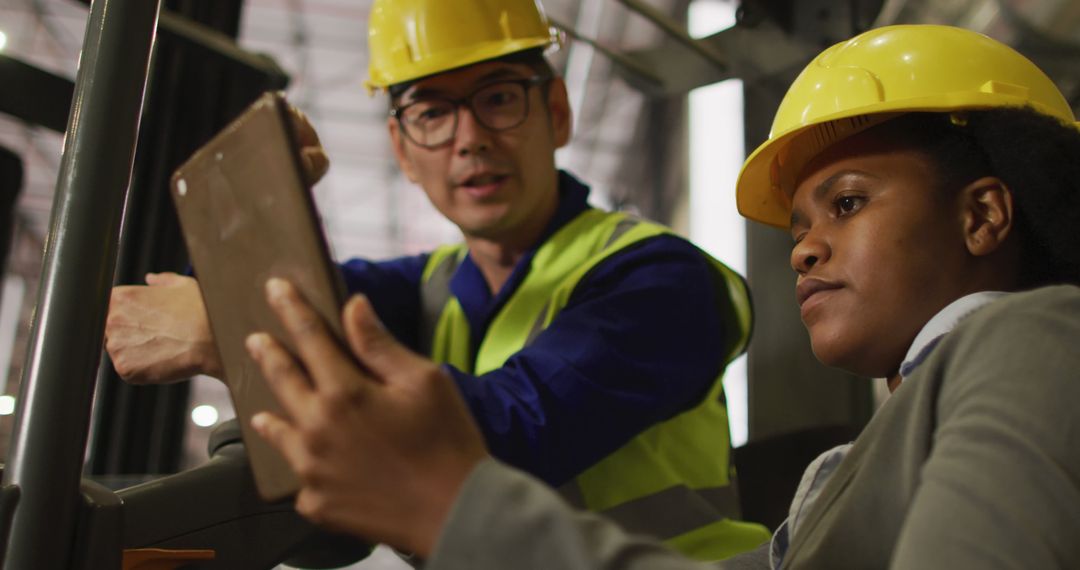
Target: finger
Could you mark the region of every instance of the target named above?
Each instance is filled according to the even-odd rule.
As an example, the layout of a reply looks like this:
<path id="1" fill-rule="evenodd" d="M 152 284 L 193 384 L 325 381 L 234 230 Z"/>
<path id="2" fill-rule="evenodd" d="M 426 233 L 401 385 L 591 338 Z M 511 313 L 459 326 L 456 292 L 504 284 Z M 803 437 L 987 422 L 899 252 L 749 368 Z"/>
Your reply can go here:
<path id="1" fill-rule="evenodd" d="M 343 312 L 343 322 L 349 347 L 354 353 L 371 371 L 378 378 L 382 379 L 418 358 L 415 354 L 399 343 L 389 332 L 381 322 L 367 298 L 362 295 L 355 295 L 347 304 Z"/>
<path id="2" fill-rule="evenodd" d="M 313 186 L 325 175 L 329 168 L 329 159 L 321 147 L 306 147 L 301 149 L 301 160 L 304 171 L 305 181 L 308 186 Z"/>
<path id="3" fill-rule="evenodd" d="M 159 273 L 147 273 L 145 278 L 148 285 L 153 286 L 168 286 L 182 283 L 185 278 L 186 277 L 174 272 L 163 272 Z"/>
<path id="4" fill-rule="evenodd" d="M 296 106 L 289 104 L 289 114 L 297 142 L 300 147 L 319 146 L 321 144 L 317 133 L 305 114 Z"/>
<path id="5" fill-rule="evenodd" d="M 283 455 L 288 463 L 295 469 L 303 450 L 301 436 L 293 425 L 283 418 L 269 412 L 261 412 L 254 415 L 251 420 L 251 425 L 261 437 L 269 443 Z"/>
<path id="6" fill-rule="evenodd" d="M 317 133 L 304 113 L 294 105 L 289 105 L 289 115 L 300 151 L 305 181 L 309 185 L 314 185 L 325 175 L 329 167 L 329 160 L 322 147 Z"/>
<path id="7" fill-rule="evenodd" d="M 245 344 L 251 356 L 259 366 L 272 391 L 286 413 L 293 418 L 305 418 L 313 397 L 311 383 L 307 375 L 286 350 L 266 333 L 255 333 L 247 337 Z"/>
<path id="8" fill-rule="evenodd" d="M 322 319 L 290 283 L 282 279 L 272 278 L 266 284 L 268 300 L 295 343 L 298 355 L 310 373 L 318 390 L 333 393 L 344 393 L 355 397 L 366 382 L 356 382 L 361 379 L 355 364 L 343 351 L 331 335 Z"/>
<path id="9" fill-rule="evenodd" d="M 140 285 L 115 286 L 110 293 L 109 305 L 104 328 L 112 334 L 130 327 L 138 327 L 140 322 L 143 318 L 145 299 L 144 292 L 148 287 Z"/>
<path id="10" fill-rule="evenodd" d="M 125 303 L 130 300 L 137 290 L 143 286 L 121 285 L 113 287 L 110 293 L 110 306 L 107 321 L 107 326 L 111 326 L 115 324 L 119 324 L 123 321 L 117 320 L 123 315 L 122 309 L 126 308 Z"/>

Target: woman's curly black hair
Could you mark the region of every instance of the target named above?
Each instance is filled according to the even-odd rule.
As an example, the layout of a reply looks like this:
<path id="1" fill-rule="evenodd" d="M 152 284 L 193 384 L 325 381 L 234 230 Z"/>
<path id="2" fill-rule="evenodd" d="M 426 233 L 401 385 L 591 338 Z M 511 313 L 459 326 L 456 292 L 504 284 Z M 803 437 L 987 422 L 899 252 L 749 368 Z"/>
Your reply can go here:
<path id="1" fill-rule="evenodd" d="M 1080 284 L 1080 129 L 1028 108 L 1009 107 L 951 113 L 910 113 L 888 122 L 889 137 L 898 137 L 901 144 L 922 150 L 935 166 L 942 189 L 958 189 L 982 176 L 995 176 L 1012 192 L 1016 214 L 1014 229 L 1021 242 L 1021 287 L 1027 288 L 1064 283 Z"/>

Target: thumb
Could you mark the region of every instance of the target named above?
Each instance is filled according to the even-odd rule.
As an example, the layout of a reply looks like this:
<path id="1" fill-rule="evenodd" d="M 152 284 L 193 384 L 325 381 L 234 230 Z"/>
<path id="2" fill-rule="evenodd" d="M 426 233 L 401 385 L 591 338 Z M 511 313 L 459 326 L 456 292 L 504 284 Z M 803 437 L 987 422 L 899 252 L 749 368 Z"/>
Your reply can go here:
<path id="1" fill-rule="evenodd" d="M 326 173 L 329 169 L 330 164 L 329 159 L 321 147 L 309 147 L 301 149 L 301 160 L 305 177 L 305 182 L 310 186 L 314 186 Z"/>
<path id="2" fill-rule="evenodd" d="M 362 295 L 354 295 L 346 305 L 343 311 L 343 322 L 348 343 L 353 353 L 377 378 L 384 379 L 418 357 L 394 338 L 381 322 L 367 298 Z"/>
<path id="3" fill-rule="evenodd" d="M 163 272 L 161 273 L 147 273 L 145 278 L 148 285 L 153 286 L 171 286 L 181 284 L 186 277 L 173 272 Z"/>

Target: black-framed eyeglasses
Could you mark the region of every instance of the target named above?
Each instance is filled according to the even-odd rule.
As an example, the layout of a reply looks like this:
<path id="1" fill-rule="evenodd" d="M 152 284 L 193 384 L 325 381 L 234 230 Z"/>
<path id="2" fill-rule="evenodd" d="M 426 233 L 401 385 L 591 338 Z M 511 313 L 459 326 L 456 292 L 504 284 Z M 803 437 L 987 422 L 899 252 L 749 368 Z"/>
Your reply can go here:
<path id="1" fill-rule="evenodd" d="M 477 121 L 486 128 L 493 131 L 505 131 L 521 125 L 527 118 L 529 111 L 528 88 L 544 84 L 550 80 L 550 76 L 539 75 L 528 78 L 496 81 L 482 86 L 463 98 L 426 96 L 390 110 L 390 115 L 396 119 L 408 139 L 419 146 L 430 149 L 447 144 L 456 136 L 460 107 L 467 106 Z"/>

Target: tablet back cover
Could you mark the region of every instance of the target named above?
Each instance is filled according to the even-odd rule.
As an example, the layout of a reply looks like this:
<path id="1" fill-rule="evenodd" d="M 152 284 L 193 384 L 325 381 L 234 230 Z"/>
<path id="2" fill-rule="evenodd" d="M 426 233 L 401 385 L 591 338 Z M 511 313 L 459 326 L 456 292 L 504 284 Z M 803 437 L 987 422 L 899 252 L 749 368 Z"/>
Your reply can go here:
<path id="1" fill-rule="evenodd" d="M 302 179 L 299 158 L 284 101 L 276 94 L 268 92 L 181 166 L 172 177 L 171 190 L 191 259 L 207 308 L 210 324 L 224 365 L 225 379 L 234 403 L 258 491 L 268 501 L 282 499 L 298 491 L 298 480 L 282 456 L 250 427 L 250 417 L 263 410 L 284 414 L 257 366 L 245 349 L 245 337 L 256 331 L 269 332 L 295 354 L 294 346 L 265 300 L 264 283 L 271 277 L 283 277 L 294 283 L 341 341 L 340 311 L 345 294 L 340 274 L 331 259 L 310 194 Z"/>

